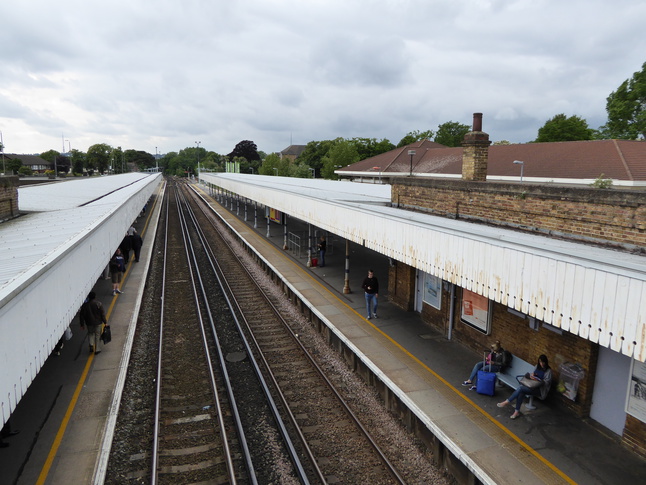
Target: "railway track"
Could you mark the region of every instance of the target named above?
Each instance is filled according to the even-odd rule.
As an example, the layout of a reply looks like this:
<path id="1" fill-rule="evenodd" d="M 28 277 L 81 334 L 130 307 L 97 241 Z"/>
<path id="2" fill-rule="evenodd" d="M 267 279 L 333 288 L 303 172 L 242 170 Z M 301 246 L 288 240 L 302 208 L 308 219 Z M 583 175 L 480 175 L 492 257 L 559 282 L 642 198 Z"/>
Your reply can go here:
<path id="1" fill-rule="evenodd" d="M 241 247 L 221 235 L 222 223 L 197 195 L 181 184 L 168 184 L 165 209 L 156 239 L 153 260 L 129 370 L 105 483 L 405 483 L 398 472 L 333 385 L 290 324 L 291 317 L 283 315 L 285 302 L 280 293 L 265 291 Z M 183 197 L 191 201 L 189 210 Z"/>

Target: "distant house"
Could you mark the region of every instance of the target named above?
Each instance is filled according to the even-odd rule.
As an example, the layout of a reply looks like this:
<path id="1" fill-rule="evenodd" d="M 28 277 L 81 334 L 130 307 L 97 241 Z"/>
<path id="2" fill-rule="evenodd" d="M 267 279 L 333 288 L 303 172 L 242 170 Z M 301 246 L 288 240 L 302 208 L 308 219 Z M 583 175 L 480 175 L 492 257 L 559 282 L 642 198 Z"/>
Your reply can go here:
<path id="1" fill-rule="evenodd" d="M 646 141 L 618 140 L 593 140 L 564 142 L 493 145 L 488 147 L 487 180 L 510 181 L 519 181 L 522 175 L 524 181 L 539 183 L 549 182 L 560 183 L 590 183 L 599 178 L 612 179 L 614 185 L 646 187 Z M 448 178 L 460 178 L 462 174 L 463 147 L 446 147 L 425 139 L 358 162 L 336 171 L 339 176 L 365 182 L 376 182 L 385 177 L 413 175 L 417 177 Z"/>
<path id="2" fill-rule="evenodd" d="M 41 173 L 47 170 L 54 170 L 54 164 L 47 161 L 35 155 L 4 154 L 5 161 L 14 160 L 20 160 L 23 166 L 29 167 L 34 173 L 38 172 Z"/>
<path id="3" fill-rule="evenodd" d="M 281 159 L 286 158 L 293 162 L 302 154 L 306 147 L 306 145 L 291 145 L 278 153 Z"/>

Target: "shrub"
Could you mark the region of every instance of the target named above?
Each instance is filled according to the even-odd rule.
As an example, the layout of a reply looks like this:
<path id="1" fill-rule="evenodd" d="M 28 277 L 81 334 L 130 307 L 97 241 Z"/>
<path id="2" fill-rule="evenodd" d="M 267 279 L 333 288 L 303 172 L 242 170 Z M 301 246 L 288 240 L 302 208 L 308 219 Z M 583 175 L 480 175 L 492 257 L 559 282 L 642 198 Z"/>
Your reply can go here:
<path id="1" fill-rule="evenodd" d="M 612 179 L 606 178 L 603 176 L 606 175 L 602 173 L 592 184 L 590 184 L 591 187 L 601 189 L 607 189 L 611 187 L 612 187 L 613 183 Z"/>

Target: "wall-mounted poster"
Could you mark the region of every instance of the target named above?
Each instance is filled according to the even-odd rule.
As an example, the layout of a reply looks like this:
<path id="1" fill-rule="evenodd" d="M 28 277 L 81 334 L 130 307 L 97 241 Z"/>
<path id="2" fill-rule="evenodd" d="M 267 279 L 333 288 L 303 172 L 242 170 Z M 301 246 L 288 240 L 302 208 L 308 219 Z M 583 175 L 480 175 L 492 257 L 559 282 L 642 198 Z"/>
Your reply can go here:
<path id="1" fill-rule="evenodd" d="M 442 281 L 442 279 L 432 275 L 425 273 L 424 283 L 424 287 L 423 300 L 426 303 L 439 310 L 441 309 Z"/>
<path id="2" fill-rule="evenodd" d="M 633 359 L 632 364 L 631 378 L 629 387 L 626 412 L 643 422 L 646 422 L 646 363 Z"/>
<path id="3" fill-rule="evenodd" d="M 464 288 L 462 293 L 461 316 L 461 320 L 465 323 L 481 331 L 486 334 L 490 334 L 490 322 L 491 318 L 490 303 L 489 299 L 465 289 Z"/>
<path id="4" fill-rule="evenodd" d="M 269 219 L 274 222 L 281 224 L 282 224 L 282 213 L 276 209 L 270 208 L 269 211 Z"/>

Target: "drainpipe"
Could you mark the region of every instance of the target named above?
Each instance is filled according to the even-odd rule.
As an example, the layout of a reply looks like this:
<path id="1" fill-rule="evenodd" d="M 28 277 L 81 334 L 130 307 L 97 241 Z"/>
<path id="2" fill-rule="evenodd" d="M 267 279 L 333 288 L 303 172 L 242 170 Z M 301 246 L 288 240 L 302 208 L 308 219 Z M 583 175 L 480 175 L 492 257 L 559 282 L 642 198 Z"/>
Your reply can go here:
<path id="1" fill-rule="evenodd" d="M 449 304 L 450 308 L 449 323 L 447 337 L 448 341 L 452 340 L 452 334 L 453 324 L 455 312 L 455 284 L 451 283 L 450 294 L 450 302 Z"/>

